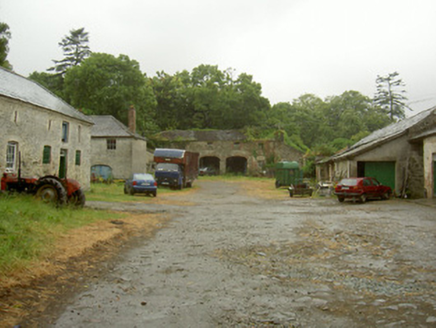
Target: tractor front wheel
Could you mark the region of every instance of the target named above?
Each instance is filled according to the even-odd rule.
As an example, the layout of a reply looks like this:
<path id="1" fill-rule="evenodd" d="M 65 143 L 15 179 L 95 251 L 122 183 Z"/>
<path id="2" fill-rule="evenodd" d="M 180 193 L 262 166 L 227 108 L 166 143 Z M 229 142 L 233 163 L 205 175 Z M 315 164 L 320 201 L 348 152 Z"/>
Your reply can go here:
<path id="1" fill-rule="evenodd" d="M 86 201 L 85 195 L 82 189 L 79 189 L 72 193 L 73 194 L 69 197 L 68 201 L 71 205 L 79 207 L 83 207 L 85 205 L 85 201 Z"/>
<path id="2" fill-rule="evenodd" d="M 53 178 L 44 178 L 39 180 L 36 187 L 36 197 L 47 203 L 55 203 L 59 205 L 64 205 L 67 201 L 67 194 L 66 190 L 60 181 Z"/>

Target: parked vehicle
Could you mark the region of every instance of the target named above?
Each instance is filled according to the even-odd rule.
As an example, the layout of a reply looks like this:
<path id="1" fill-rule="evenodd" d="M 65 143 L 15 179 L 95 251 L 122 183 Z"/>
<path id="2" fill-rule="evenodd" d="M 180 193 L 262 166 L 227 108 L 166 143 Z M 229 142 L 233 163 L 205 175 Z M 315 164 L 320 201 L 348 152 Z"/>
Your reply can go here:
<path id="1" fill-rule="evenodd" d="M 303 177 L 302 171 L 299 168 L 298 162 L 294 161 L 283 161 L 275 164 L 275 187 L 278 188 L 282 186 L 286 186 L 288 187 L 292 185 L 296 185 L 302 183 Z"/>
<path id="2" fill-rule="evenodd" d="M 309 196 L 311 197 L 313 193 L 313 188 L 307 183 L 300 183 L 295 185 L 291 184 L 291 185 L 288 189 L 290 197 L 293 197 L 294 195 Z"/>
<path id="3" fill-rule="evenodd" d="M 367 199 L 373 199 L 378 198 L 385 199 L 389 199 L 392 193 L 391 187 L 382 185 L 381 183 L 374 178 L 368 177 L 357 177 L 355 178 L 348 178 L 342 179 L 339 183 L 335 188 L 335 195 L 337 195 L 339 202 L 343 202 L 346 199 L 352 199 L 354 202 L 359 201 L 362 203 L 365 203 Z"/>
<path id="4" fill-rule="evenodd" d="M 39 178 L 35 177 L 21 177 L 21 154 L 19 156 L 18 174 L 13 172 L 4 172 L 1 179 L 1 191 L 6 192 L 15 192 L 32 194 L 43 201 L 49 203 L 54 203 L 58 205 L 72 204 L 73 206 L 83 207 L 86 201 L 84 193 L 78 181 L 65 178 L 61 179 L 55 176 L 48 175 Z"/>
<path id="5" fill-rule="evenodd" d="M 199 169 L 199 175 L 202 176 L 208 176 L 217 175 L 217 172 L 215 168 L 211 167 L 204 167 Z"/>
<path id="6" fill-rule="evenodd" d="M 312 196 L 313 190 L 308 183 L 303 181 L 303 172 L 304 171 L 300 170 L 298 162 L 294 161 L 282 161 L 275 164 L 275 187 L 279 188 L 287 185 L 290 197 L 292 197 L 295 195 L 303 195 Z"/>
<path id="7" fill-rule="evenodd" d="M 155 197 L 157 196 L 157 183 L 154 178 L 151 174 L 143 173 L 133 173 L 129 179 L 125 181 L 124 189 L 124 193 L 127 194 L 133 195 L 136 193 L 143 193 L 147 195 L 151 195 Z"/>
<path id="8" fill-rule="evenodd" d="M 187 150 L 173 149 L 167 149 L 157 148 L 154 153 L 154 162 L 157 163 L 155 172 L 155 176 L 158 186 L 168 186 L 175 189 L 181 189 L 185 187 L 191 187 L 194 181 L 198 176 L 198 169 L 199 153 L 186 151 Z"/>

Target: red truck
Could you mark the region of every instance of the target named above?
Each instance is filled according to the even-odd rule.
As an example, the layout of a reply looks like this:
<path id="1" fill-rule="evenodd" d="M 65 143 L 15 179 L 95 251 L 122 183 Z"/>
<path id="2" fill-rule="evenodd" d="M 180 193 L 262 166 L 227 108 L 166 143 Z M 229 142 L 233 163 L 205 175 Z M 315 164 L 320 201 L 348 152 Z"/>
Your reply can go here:
<path id="1" fill-rule="evenodd" d="M 156 163 L 155 178 L 158 186 L 168 186 L 175 189 L 181 189 L 185 187 L 192 187 L 193 182 L 198 176 L 198 171 L 199 153 L 178 149 L 172 149 L 156 148 L 154 154 L 154 162 Z"/>

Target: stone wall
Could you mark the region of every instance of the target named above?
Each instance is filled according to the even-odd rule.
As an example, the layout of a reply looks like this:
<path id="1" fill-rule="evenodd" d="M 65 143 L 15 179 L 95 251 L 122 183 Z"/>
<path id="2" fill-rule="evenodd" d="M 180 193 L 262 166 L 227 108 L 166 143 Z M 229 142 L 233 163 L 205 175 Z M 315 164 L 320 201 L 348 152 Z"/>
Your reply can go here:
<path id="1" fill-rule="evenodd" d="M 90 134 L 91 124 L 86 122 L 75 119 L 56 112 L 4 97 L 0 97 L 0 128 L 1 132 L 0 143 L 0 172 L 4 172 L 6 167 L 6 154 L 8 142 L 13 142 L 17 144 L 17 148 L 21 155 L 21 164 L 22 176 L 32 176 L 39 177 L 47 175 L 59 175 L 60 152 L 62 148 L 67 151 L 67 177 L 78 180 L 84 189 L 90 189 Z M 42 164 L 44 146 L 51 146 L 51 158 L 49 164 Z M 68 139 L 64 142 L 62 138 L 62 126 L 64 122 L 68 123 Z M 80 165 L 76 165 L 76 151 L 80 151 L 81 156 Z M 18 157 L 17 162 L 16 170 L 18 170 Z"/>
<path id="2" fill-rule="evenodd" d="M 434 175 L 434 165 L 436 165 L 436 135 L 424 139 L 423 152 L 423 160 L 424 182 L 424 188 L 426 192 L 427 197 L 430 198 L 436 197 L 434 190 L 434 179 L 436 179 Z"/>
<path id="3" fill-rule="evenodd" d="M 230 158 L 240 157 L 246 159 L 246 170 L 245 174 L 252 175 L 261 175 L 270 166 L 274 163 L 282 160 L 291 161 L 298 161 L 302 166 L 303 158 L 303 153 L 291 147 L 287 146 L 281 142 L 269 140 L 243 141 L 188 141 L 178 141 L 169 142 L 168 147 L 173 148 L 185 149 L 189 151 L 198 152 L 200 155 L 200 159 L 207 157 L 216 157 L 219 161 L 219 170 L 220 174 L 226 173 L 228 169 L 227 164 Z"/>
<path id="4" fill-rule="evenodd" d="M 128 179 L 132 173 L 142 173 L 147 171 L 147 142 L 144 140 L 132 138 L 113 138 L 93 137 L 91 141 L 92 145 L 91 166 L 98 165 L 106 165 L 111 167 L 112 173 L 114 179 Z M 107 139 L 112 139 L 116 140 L 116 149 L 108 149 L 107 144 Z"/>

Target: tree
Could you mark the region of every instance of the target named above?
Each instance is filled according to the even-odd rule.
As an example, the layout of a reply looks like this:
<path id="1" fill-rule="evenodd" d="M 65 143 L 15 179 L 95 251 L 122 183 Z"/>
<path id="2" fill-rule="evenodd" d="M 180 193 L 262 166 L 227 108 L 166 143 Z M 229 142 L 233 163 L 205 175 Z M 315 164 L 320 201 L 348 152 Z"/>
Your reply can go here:
<path id="1" fill-rule="evenodd" d="M 371 99 L 355 91 L 347 91 L 340 95 L 329 97 L 324 100 L 312 94 L 305 94 L 294 100 L 292 104 L 286 103 L 279 103 L 273 106 L 270 112 L 267 112 L 267 119 L 262 125 L 267 129 L 282 129 L 295 140 L 302 140 L 303 147 L 298 143 L 300 148 L 308 147 L 316 154 L 333 153 L 356 142 L 357 137 L 366 135 L 373 131 L 381 128 L 390 123 L 389 117 L 378 107 L 373 106 Z"/>
<path id="2" fill-rule="evenodd" d="M 62 98 L 63 96 L 63 78 L 61 75 L 53 74 L 45 72 L 39 72 L 35 71 L 29 75 L 29 79 L 30 79 L 38 83 L 46 88 L 58 96 Z"/>
<path id="3" fill-rule="evenodd" d="M 395 121 L 395 118 L 402 119 L 405 117 L 405 113 L 404 109 L 406 108 L 411 109 L 404 103 L 408 99 L 405 95 L 406 91 L 402 88 L 406 85 L 399 77 L 399 73 L 395 72 L 389 74 L 386 76 L 377 76 L 376 83 L 376 93 L 374 99 L 374 103 L 379 106 L 386 111 L 389 115 L 391 121 Z"/>
<path id="4" fill-rule="evenodd" d="M 192 107 L 192 102 L 188 95 L 189 94 L 188 90 L 190 87 L 190 75 L 188 71 L 185 70 L 172 76 L 162 71 L 158 72 L 156 76 L 149 80 L 157 103 L 156 108 L 156 121 L 161 130 L 186 129 L 192 126 L 192 117 L 187 114 L 192 111 L 188 108 Z"/>
<path id="5" fill-rule="evenodd" d="M 70 31 L 70 35 L 64 37 L 58 45 L 63 49 L 64 59 L 60 60 L 61 61 L 53 60 L 55 66 L 47 70 L 53 71 L 62 76 L 64 76 L 67 70 L 71 67 L 76 66 L 83 62 L 84 59 L 90 56 L 91 52 L 88 45 L 89 41 L 89 33 L 85 32 L 84 28 L 81 28 L 73 30 Z"/>
<path id="6" fill-rule="evenodd" d="M 185 70 L 172 76 L 160 71 L 152 80 L 153 90 L 157 100 L 157 120 L 161 129 L 236 129 L 259 124 L 263 122 L 264 112 L 270 110 L 269 100 L 261 96 L 261 85 L 253 81 L 252 76 L 242 72 L 235 81 L 231 69 L 224 71 L 219 70 L 217 66 L 209 65 L 200 65 L 193 69 L 191 73 Z"/>
<path id="7" fill-rule="evenodd" d="M 0 66 L 8 69 L 12 69 L 12 66 L 7 59 L 8 51 L 9 53 L 9 48 L 8 44 L 11 37 L 11 34 L 9 30 L 9 26 L 5 23 L 0 22 Z"/>
<path id="8" fill-rule="evenodd" d="M 65 74 L 64 85 L 64 97 L 73 107 L 82 109 L 86 114 L 101 115 L 111 115 L 127 125 L 127 115 L 128 109 L 132 104 L 135 108 L 136 112 L 138 133 L 147 134 L 157 133 L 157 128 L 154 118 L 155 99 L 151 87 L 146 77 L 140 70 L 139 63 L 125 55 L 114 56 L 109 54 L 99 53 L 93 53 L 90 57 L 85 59 L 81 65 L 70 68 Z"/>

